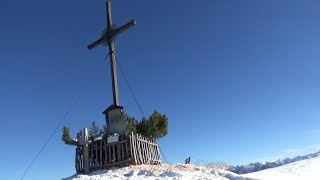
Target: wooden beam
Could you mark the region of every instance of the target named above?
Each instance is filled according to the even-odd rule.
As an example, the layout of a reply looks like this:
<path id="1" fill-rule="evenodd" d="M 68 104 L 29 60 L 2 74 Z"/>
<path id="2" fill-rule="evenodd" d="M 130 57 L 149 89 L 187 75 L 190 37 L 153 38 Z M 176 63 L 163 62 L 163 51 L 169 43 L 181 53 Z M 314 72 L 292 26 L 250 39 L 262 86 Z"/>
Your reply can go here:
<path id="1" fill-rule="evenodd" d="M 99 163 L 100 165 L 103 164 L 102 157 L 102 142 L 104 141 L 100 140 L 100 149 L 99 147 L 100 151 Z"/>
<path id="2" fill-rule="evenodd" d="M 106 9 L 107 13 L 106 11 L 107 15 L 107 28 L 110 29 L 111 29 L 112 21 L 111 5 L 111 2 L 108 0 L 106 3 Z"/>
<path id="3" fill-rule="evenodd" d="M 115 144 L 113 144 L 112 147 L 112 158 L 111 162 L 113 163 L 117 162 L 114 160 L 116 159 L 115 156 Z"/>
<path id="4" fill-rule="evenodd" d="M 111 163 L 112 162 L 111 158 L 112 160 L 111 151 L 111 145 L 108 145 L 108 148 L 109 152 L 108 150 L 109 156 L 108 163 Z"/>
<path id="5" fill-rule="evenodd" d="M 106 146 L 107 142 L 105 141 L 104 140 L 104 145 L 105 155 L 105 159 L 104 164 L 107 164 L 108 155 L 107 152 L 107 144 Z"/>
<path id="6" fill-rule="evenodd" d="M 125 159 L 125 155 L 126 151 L 124 149 L 125 146 L 124 145 L 126 144 L 122 143 L 121 144 L 121 153 L 122 157 L 121 155 L 123 161 Z"/>
<path id="7" fill-rule="evenodd" d="M 99 45 L 104 43 L 104 38 L 102 37 L 99 39 L 87 46 L 88 49 L 91 50 L 96 47 L 99 46 Z"/>
<path id="8" fill-rule="evenodd" d="M 114 42 L 112 41 L 108 43 L 109 47 L 110 57 L 111 73 L 112 83 L 113 99 L 113 104 L 117 106 L 119 106 L 118 88 L 117 75 L 116 62 L 115 57 L 115 53 Z"/>
<path id="9" fill-rule="evenodd" d="M 120 34 L 129 29 L 135 25 L 136 25 L 136 21 L 135 20 L 131 20 L 131 21 L 123 25 L 115 30 L 114 35 L 115 36 L 119 35 Z"/>

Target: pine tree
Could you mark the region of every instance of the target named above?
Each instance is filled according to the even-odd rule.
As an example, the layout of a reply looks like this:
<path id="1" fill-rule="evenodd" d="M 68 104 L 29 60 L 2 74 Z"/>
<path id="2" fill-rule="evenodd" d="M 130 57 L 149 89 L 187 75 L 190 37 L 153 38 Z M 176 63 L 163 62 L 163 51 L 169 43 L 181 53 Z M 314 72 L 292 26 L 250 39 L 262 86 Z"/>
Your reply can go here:
<path id="1" fill-rule="evenodd" d="M 127 133 L 131 133 L 131 132 L 135 133 L 137 132 L 136 128 L 137 124 L 137 120 L 132 116 L 128 116 L 128 114 L 123 111 L 121 114 L 121 119 L 125 125 L 125 132 Z"/>
<path id="2" fill-rule="evenodd" d="M 102 135 L 103 133 L 103 137 L 105 140 L 108 136 L 109 135 L 108 130 L 106 125 L 103 125 L 103 131 Z"/>
<path id="3" fill-rule="evenodd" d="M 154 111 L 154 112 L 149 118 L 149 130 L 150 134 L 149 135 L 154 138 L 158 139 L 166 135 L 168 131 L 168 117 L 167 119 L 166 115 L 162 115 L 162 114 L 156 111 Z"/>
<path id="4" fill-rule="evenodd" d="M 64 126 L 62 130 L 62 139 L 65 144 L 70 145 L 78 145 L 78 142 L 72 139 L 70 135 L 70 131 L 68 127 Z"/>
<path id="5" fill-rule="evenodd" d="M 156 111 L 154 111 L 154 112 L 148 119 L 144 118 L 142 118 L 142 120 L 136 124 L 136 132 L 146 137 L 149 137 L 158 139 L 165 136 L 167 134 L 168 130 L 168 119 L 166 115 L 162 115 L 162 114 Z"/>
<path id="6" fill-rule="evenodd" d="M 137 128 L 137 133 L 142 135 L 146 137 L 150 137 L 151 133 L 150 131 L 151 131 L 149 123 L 149 120 L 145 119 L 147 118 L 142 118 L 142 119 L 137 125 L 136 130 Z"/>
<path id="7" fill-rule="evenodd" d="M 98 127 L 94 121 L 93 121 L 89 131 L 89 138 L 92 139 L 93 139 L 100 136 L 100 134 L 101 136 L 100 131 Z"/>
<path id="8" fill-rule="evenodd" d="M 66 143 L 71 141 L 70 131 L 68 127 L 64 126 L 62 130 L 62 139 L 66 144 L 68 144 Z"/>

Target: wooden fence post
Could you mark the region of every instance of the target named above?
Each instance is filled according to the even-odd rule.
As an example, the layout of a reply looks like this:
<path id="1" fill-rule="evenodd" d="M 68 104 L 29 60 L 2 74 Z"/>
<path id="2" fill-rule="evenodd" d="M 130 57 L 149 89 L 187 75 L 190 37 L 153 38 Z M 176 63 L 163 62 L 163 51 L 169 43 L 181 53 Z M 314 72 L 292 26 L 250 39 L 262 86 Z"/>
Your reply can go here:
<path id="1" fill-rule="evenodd" d="M 83 151 L 84 163 L 83 165 L 84 169 L 84 173 L 87 174 L 89 173 L 89 150 L 88 135 L 88 129 L 86 128 L 84 128 L 83 131 L 84 134 L 83 135 L 84 140 Z"/>

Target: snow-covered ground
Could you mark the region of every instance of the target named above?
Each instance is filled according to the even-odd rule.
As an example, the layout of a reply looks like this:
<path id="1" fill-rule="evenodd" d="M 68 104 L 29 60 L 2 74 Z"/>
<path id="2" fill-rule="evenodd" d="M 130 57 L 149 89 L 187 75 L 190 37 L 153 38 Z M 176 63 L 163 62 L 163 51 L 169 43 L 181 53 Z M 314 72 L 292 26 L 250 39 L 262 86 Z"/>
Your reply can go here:
<path id="1" fill-rule="evenodd" d="M 264 180 L 319 180 L 320 178 L 320 157 L 316 157 L 314 158 L 298 161 L 284 165 L 274 168 L 264 170 L 248 174 L 242 175 L 245 177 L 249 177 Z"/>
<path id="2" fill-rule="evenodd" d="M 173 180 L 192 180 L 192 179 L 196 180 L 200 179 L 205 180 L 255 180 L 252 178 L 243 177 L 229 171 L 212 169 L 190 165 L 179 164 L 173 165 L 164 164 L 160 166 L 149 166 L 145 165 L 133 166 L 122 168 L 110 170 L 97 171 L 92 173 L 88 175 L 75 175 L 71 177 L 62 180 L 107 180 L 111 179 L 120 180 L 128 179 L 137 180 L 147 179 L 152 180 L 162 180 L 166 179 Z"/>
<path id="3" fill-rule="evenodd" d="M 179 164 L 173 165 L 164 164 L 160 166 L 150 166 L 146 165 L 134 166 L 110 170 L 97 171 L 92 173 L 88 175 L 75 175 L 62 180 L 105 180 L 114 179 L 118 180 L 129 179 L 138 180 L 143 179 L 147 179 L 151 180 L 156 179 L 162 180 L 163 179 L 169 179 L 173 180 L 177 179 L 186 180 L 192 179 L 213 180 L 255 180 L 259 179 L 264 180 L 320 180 L 320 157 L 315 157 L 309 159 L 298 161 L 277 167 L 264 170 L 248 174 L 238 175 L 224 169 L 212 169 L 190 165 Z"/>

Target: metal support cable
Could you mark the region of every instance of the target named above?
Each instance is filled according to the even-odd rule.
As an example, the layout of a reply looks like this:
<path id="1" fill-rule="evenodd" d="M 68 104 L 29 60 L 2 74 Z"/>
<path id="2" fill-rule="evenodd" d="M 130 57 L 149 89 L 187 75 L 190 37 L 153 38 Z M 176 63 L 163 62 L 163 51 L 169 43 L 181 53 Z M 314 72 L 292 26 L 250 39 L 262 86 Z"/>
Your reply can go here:
<path id="1" fill-rule="evenodd" d="M 160 146 L 160 143 L 158 147 L 159 147 L 161 153 L 162 153 L 165 160 L 168 165 L 169 163 L 167 160 L 165 155 L 162 150 Z"/>
<path id="2" fill-rule="evenodd" d="M 66 119 L 67 115 L 70 113 L 74 106 L 78 101 L 83 94 L 84 92 L 84 88 L 88 86 L 86 85 L 87 86 L 83 86 L 83 88 L 79 93 L 78 95 L 67 107 L 62 119 L 60 120 L 55 128 L 52 132 L 49 137 L 45 142 L 44 144 L 38 152 L 36 156 L 33 159 L 30 164 L 25 171 L 21 177 L 20 180 L 22 180 L 26 175 L 37 159 L 43 151 L 45 148 L 49 143 L 53 136 L 57 131 L 61 125 Z M 92 81 L 88 81 L 89 84 Z"/>
<path id="3" fill-rule="evenodd" d="M 137 100 L 137 99 L 128 81 L 128 80 L 125 75 L 121 65 L 116 55 L 115 58 L 115 59 L 123 76 L 130 91 L 140 111 L 143 117 L 145 118 L 145 116 L 139 103 Z M 159 146 L 158 146 L 167 164 L 170 163 L 167 160 L 165 155 L 162 150 L 160 146 L 160 143 Z"/>
<path id="4" fill-rule="evenodd" d="M 67 110 L 64 115 L 62 119 L 60 120 L 58 124 L 50 135 L 49 137 L 45 143 L 41 148 L 28 167 L 25 171 L 23 175 L 21 176 L 20 180 L 22 180 L 30 169 L 34 163 L 37 159 L 48 144 L 52 138 L 53 136 L 66 118 L 68 114 L 69 114 L 72 109 L 74 105 L 79 99 L 81 95 L 81 93 L 72 103 L 67 109 Z"/>
<path id="5" fill-rule="evenodd" d="M 140 112 L 145 119 L 145 115 L 144 112 L 143 112 L 141 107 L 132 89 L 132 87 L 131 87 L 129 82 L 128 79 L 127 79 L 125 74 L 119 61 L 116 55 L 115 58 L 115 59 L 119 67 L 121 73 L 124 78 L 127 85 L 130 91 L 130 92 L 134 99 L 136 104 L 138 107 L 140 111 Z"/>

